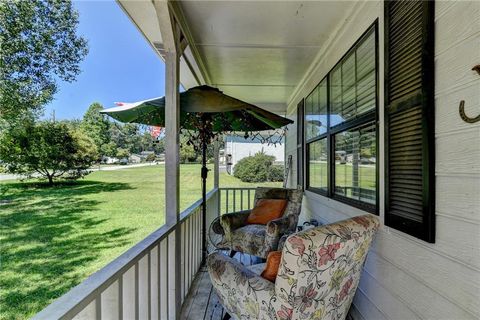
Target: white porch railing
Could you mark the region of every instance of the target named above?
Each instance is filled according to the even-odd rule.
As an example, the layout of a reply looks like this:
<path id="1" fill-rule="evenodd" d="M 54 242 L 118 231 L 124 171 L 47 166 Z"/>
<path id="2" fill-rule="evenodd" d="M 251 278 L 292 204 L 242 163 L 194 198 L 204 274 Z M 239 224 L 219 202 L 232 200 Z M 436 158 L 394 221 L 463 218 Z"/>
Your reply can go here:
<path id="1" fill-rule="evenodd" d="M 171 226 L 164 225 L 116 259 L 62 296 L 36 315 L 33 319 L 135 319 L 175 319 L 181 310 L 176 310 L 178 304 L 175 300 L 175 273 L 181 271 L 181 303 L 185 299 L 191 284 L 202 263 L 202 241 L 203 243 L 201 201 L 199 200 L 182 213 L 178 224 Z M 218 189 L 214 189 L 207 194 L 207 223 L 211 222 L 218 214 Z M 175 256 L 176 234 L 177 229 L 180 234 L 181 257 Z M 178 263 L 176 259 L 181 259 L 181 270 L 177 270 Z"/>
<path id="2" fill-rule="evenodd" d="M 222 214 L 245 210 L 252 209 L 254 200 L 255 193 L 256 187 L 229 187 L 223 188 L 219 188 L 219 202 L 220 214 Z"/>

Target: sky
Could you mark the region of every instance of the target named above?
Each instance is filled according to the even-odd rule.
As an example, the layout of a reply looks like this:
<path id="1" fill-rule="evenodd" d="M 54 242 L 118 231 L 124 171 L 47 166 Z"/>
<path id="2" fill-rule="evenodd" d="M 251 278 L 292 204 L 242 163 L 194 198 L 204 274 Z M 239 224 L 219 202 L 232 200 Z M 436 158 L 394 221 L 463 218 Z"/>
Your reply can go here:
<path id="1" fill-rule="evenodd" d="M 99 102 L 105 107 L 113 107 L 115 102 L 133 102 L 164 95 L 164 63 L 114 0 L 92 1 L 74 1 L 74 5 L 79 13 L 79 25 L 76 32 L 88 40 L 89 52 L 80 67 L 82 71 L 74 83 L 59 82 L 57 93 L 54 100 L 46 106 L 44 117 L 50 117 L 54 109 L 56 119 L 78 119 L 82 118 L 89 105 L 94 102 Z"/>

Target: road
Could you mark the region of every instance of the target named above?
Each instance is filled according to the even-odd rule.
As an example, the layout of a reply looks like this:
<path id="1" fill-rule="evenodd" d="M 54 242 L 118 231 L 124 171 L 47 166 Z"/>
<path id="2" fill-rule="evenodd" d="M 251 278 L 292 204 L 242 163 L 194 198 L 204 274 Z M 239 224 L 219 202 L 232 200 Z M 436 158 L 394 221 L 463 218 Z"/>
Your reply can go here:
<path id="1" fill-rule="evenodd" d="M 98 166 L 90 168 L 91 171 L 112 171 L 131 168 L 141 167 L 155 165 L 160 165 L 165 163 L 161 162 L 159 163 L 145 163 L 126 165 L 116 165 L 102 166 L 98 167 Z M 0 181 L 11 180 L 18 180 L 26 177 L 21 175 L 9 174 L 0 174 Z M 38 175 L 33 175 L 36 176 Z"/>

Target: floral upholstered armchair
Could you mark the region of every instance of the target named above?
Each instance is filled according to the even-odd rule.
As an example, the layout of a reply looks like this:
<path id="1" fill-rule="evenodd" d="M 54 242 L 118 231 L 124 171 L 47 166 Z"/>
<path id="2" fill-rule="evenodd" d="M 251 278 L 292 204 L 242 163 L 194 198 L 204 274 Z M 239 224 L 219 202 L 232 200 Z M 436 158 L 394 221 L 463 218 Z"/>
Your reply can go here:
<path id="1" fill-rule="evenodd" d="M 262 265 L 256 265 L 249 269 L 236 261 L 220 253 L 213 253 L 208 257 L 207 266 L 213 286 L 227 312 L 235 319 L 283 320 L 296 319 L 345 319 L 358 285 L 363 265 L 368 251 L 379 225 L 378 218 L 372 215 L 364 215 L 297 233 L 289 236 L 283 248 L 281 261 L 275 283 L 269 281 L 259 276 L 257 272 L 262 269 Z"/>
<path id="2" fill-rule="evenodd" d="M 247 210 L 223 215 L 220 218 L 220 222 L 225 234 L 225 245 L 234 252 L 241 252 L 260 257 L 265 259 L 270 251 L 275 250 L 282 235 L 288 232 L 295 232 L 301 209 L 303 190 L 276 188 L 270 188 L 260 187 L 255 190 L 254 206 L 261 199 L 287 199 L 288 202 L 282 217 L 278 219 L 270 221 L 267 225 L 251 224 L 247 224 L 247 219 L 251 210 Z"/>

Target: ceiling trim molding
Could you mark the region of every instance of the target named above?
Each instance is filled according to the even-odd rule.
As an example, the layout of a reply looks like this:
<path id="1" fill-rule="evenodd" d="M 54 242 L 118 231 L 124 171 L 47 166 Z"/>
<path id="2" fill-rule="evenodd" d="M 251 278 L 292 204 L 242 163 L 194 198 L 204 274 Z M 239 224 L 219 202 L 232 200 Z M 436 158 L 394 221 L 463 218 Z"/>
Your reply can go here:
<path id="1" fill-rule="evenodd" d="M 116 0 L 115 2 L 119 5 L 120 8 L 142 36 L 155 53 L 155 54 L 163 60 L 164 60 L 163 56 L 161 54 L 155 46 L 153 42 L 150 41 L 142 30 L 130 15 L 120 0 Z"/>
<path id="2" fill-rule="evenodd" d="M 277 88 L 290 87 L 296 87 L 296 85 L 294 84 L 290 85 L 286 84 L 236 84 L 230 83 L 232 84 L 224 83 L 216 83 L 213 85 L 220 86 L 227 86 L 246 87 L 273 87 Z"/>
<path id="3" fill-rule="evenodd" d="M 168 1 L 161 1 L 155 0 L 152 1 L 155 11 L 159 25 L 160 32 L 162 36 L 162 48 L 158 45 L 161 55 L 161 51 L 175 53 L 181 55 L 182 53 L 180 49 L 180 35 L 176 26 L 175 21 L 168 4 Z"/>
<path id="4" fill-rule="evenodd" d="M 183 35 L 186 39 L 190 48 L 193 59 L 185 58 L 187 61 L 192 73 L 194 73 L 195 78 L 202 82 L 198 84 L 211 84 L 211 78 L 208 72 L 206 65 L 199 52 L 195 43 L 192 35 L 189 28 L 184 14 L 179 1 L 167 1 L 172 10 L 172 12 L 181 30 Z M 193 64 L 197 66 L 201 74 L 198 76 Z"/>
<path id="5" fill-rule="evenodd" d="M 196 46 L 207 47 L 225 47 L 230 48 L 228 47 L 235 48 L 248 48 L 271 49 L 286 49 L 293 48 L 291 49 L 300 48 L 321 48 L 321 46 L 317 45 L 273 45 L 251 44 L 247 44 L 225 43 L 197 43 Z"/>
<path id="6" fill-rule="evenodd" d="M 299 97 L 304 87 L 314 76 L 315 71 L 321 63 L 323 56 L 324 58 L 325 53 L 329 51 L 333 45 L 337 42 L 338 34 L 346 32 L 347 28 L 344 26 L 351 24 L 355 17 L 360 14 L 362 8 L 366 5 L 368 1 L 357 1 L 353 7 L 348 10 L 346 14 L 342 20 L 343 22 L 337 25 L 325 43 L 318 52 L 314 59 L 290 96 L 287 101 L 287 114 L 293 112 L 292 106 L 296 106 L 296 104 L 300 98 Z"/>

